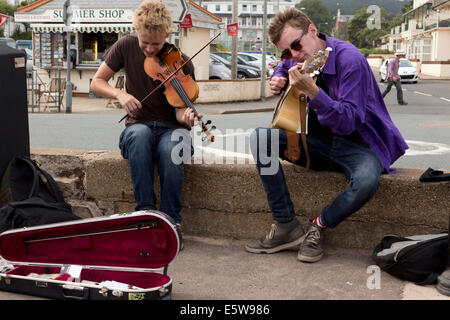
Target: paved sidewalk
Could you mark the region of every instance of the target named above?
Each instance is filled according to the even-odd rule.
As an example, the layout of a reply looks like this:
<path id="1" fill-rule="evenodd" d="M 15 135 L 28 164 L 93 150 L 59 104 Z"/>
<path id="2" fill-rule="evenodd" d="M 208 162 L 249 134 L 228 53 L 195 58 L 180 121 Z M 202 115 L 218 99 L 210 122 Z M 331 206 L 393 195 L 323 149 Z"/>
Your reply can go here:
<path id="1" fill-rule="evenodd" d="M 374 273 L 368 267 L 373 265 L 370 251 L 334 248 L 326 248 L 326 255 L 319 263 L 305 264 L 297 261 L 297 251 L 288 251 L 270 255 L 258 255 L 247 253 L 244 248 L 246 241 L 227 239 L 215 239 L 190 236 L 186 236 L 185 248 L 178 256 L 169 268 L 169 274 L 173 279 L 173 299 L 179 300 L 228 299 L 245 300 L 249 299 L 258 300 L 301 300 L 305 299 L 330 300 L 339 299 L 386 300 L 419 299 L 428 300 L 441 299 L 450 300 L 450 297 L 439 294 L 433 286 L 419 286 L 399 280 L 384 272 L 380 273 L 380 288 L 369 289 L 367 285 Z M 265 101 L 207 104 L 195 104 L 198 112 L 206 114 L 219 114 L 249 112 L 273 111 L 278 101 L 278 97 L 271 97 Z M 73 97 L 72 113 L 125 114 L 123 109 L 105 107 L 108 99 L 87 98 Z M 39 298 L 4 292 L 0 292 L 0 300 L 33 300 Z"/>
<path id="2" fill-rule="evenodd" d="M 399 280 L 384 272 L 379 272 L 379 279 L 370 256 L 371 252 L 366 250 L 327 248 L 323 260 L 312 264 L 302 263 L 297 260 L 297 251 L 286 251 L 274 254 L 254 254 L 246 252 L 244 248 L 247 240 L 218 239 L 190 236 L 185 236 L 185 247 L 169 267 L 168 274 L 173 278 L 173 300 L 180 300 L 413 300 L 450 300 L 450 297 L 442 295 L 432 286 L 419 286 Z M 0 300 L 38 300 L 42 298 L 0 291 Z"/>

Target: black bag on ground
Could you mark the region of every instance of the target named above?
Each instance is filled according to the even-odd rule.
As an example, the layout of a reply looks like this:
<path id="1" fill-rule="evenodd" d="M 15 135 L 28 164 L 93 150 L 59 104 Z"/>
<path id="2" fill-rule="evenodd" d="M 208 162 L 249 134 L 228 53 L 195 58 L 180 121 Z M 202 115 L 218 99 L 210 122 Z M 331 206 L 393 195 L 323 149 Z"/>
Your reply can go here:
<path id="1" fill-rule="evenodd" d="M 438 276 L 446 269 L 448 244 L 448 232 L 442 234 L 420 235 L 405 237 L 390 235 L 384 236 L 379 244 L 375 247 L 372 258 L 381 269 L 400 279 L 410 281 L 420 285 L 430 284 L 435 283 Z"/>
<path id="2" fill-rule="evenodd" d="M 0 186 L 0 233 L 6 230 L 23 227 L 33 226 L 79 219 L 79 217 L 73 214 L 70 204 L 66 203 L 58 186 L 50 174 L 38 166 L 33 160 L 23 157 L 15 157 L 10 163 L 3 176 Z"/>

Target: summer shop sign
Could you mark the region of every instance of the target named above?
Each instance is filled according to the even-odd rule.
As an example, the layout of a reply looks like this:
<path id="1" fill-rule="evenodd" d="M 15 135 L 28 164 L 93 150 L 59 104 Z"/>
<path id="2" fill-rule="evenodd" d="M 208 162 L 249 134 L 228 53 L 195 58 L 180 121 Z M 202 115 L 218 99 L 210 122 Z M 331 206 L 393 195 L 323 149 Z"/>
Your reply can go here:
<path id="1" fill-rule="evenodd" d="M 72 11 L 73 9 L 72 23 L 97 22 L 128 22 L 133 21 L 134 10 L 126 9 L 81 9 L 71 5 Z M 63 9 L 51 9 L 39 14 L 27 13 L 15 13 L 15 22 L 63 22 Z"/>
<path id="2" fill-rule="evenodd" d="M 3 14 L 0 14 L 0 26 L 3 26 L 6 22 L 8 18 L 8 16 Z"/>
<path id="3" fill-rule="evenodd" d="M 229 36 L 238 36 L 238 24 L 236 23 L 231 23 L 233 24 L 228 24 L 227 27 L 227 31 Z"/>

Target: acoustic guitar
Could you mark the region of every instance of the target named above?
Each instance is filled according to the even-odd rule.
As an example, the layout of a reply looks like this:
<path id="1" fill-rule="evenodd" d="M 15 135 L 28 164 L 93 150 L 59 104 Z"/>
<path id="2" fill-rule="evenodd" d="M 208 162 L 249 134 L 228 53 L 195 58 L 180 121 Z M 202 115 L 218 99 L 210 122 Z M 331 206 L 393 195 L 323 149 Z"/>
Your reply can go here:
<path id="1" fill-rule="evenodd" d="M 306 122 L 307 98 L 305 93 L 292 86 L 288 86 L 287 90 L 283 94 L 274 112 L 273 118 L 270 125 L 271 128 L 280 129 L 284 129 L 287 136 L 287 148 L 285 151 L 285 155 L 294 165 L 300 157 L 301 150 L 299 146 L 299 136 L 297 132 L 299 125 L 301 129 L 301 137 L 306 156 L 306 163 L 305 167 L 308 171 L 310 164 L 310 160 L 308 152 L 306 137 Z M 303 63 L 300 72 L 303 73 L 309 73 L 312 78 L 316 81 L 317 77 L 322 71 L 328 57 L 331 47 L 317 52 Z M 299 172 L 294 166 L 294 171 Z"/>
<path id="2" fill-rule="evenodd" d="M 296 132 L 301 122 L 300 107 L 299 103 L 302 102 L 306 104 L 306 96 L 297 89 L 291 86 L 288 86 L 279 101 L 273 116 L 270 127 L 273 128 L 283 129 L 287 131 Z M 325 50 L 320 50 L 304 62 L 300 71 L 302 73 L 308 73 L 316 80 L 317 77 L 322 71 L 329 54 L 332 49 L 327 47 Z M 300 100 L 304 98 L 304 102 Z"/>

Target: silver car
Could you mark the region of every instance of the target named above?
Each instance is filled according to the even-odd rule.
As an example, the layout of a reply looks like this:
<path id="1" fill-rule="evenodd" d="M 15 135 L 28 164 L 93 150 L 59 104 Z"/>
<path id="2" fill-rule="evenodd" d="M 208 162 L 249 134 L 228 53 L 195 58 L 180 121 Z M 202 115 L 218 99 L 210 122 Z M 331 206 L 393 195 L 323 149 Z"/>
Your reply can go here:
<path id="1" fill-rule="evenodd" d="M 225 65 L 221 62 L 216 59 L 214 59 L 210 57 L 209 60 L 209 78 L 210 80 L 217 79 L 231 79 L 231 70 Z"/>
<path id="2" fill-rule="evenodd" d="M 15 49 L 17 48 L 16 43 L 16 41 L 14 39 L 10 38 L 0 38 L 0 44 L 3 44 Z"/>

